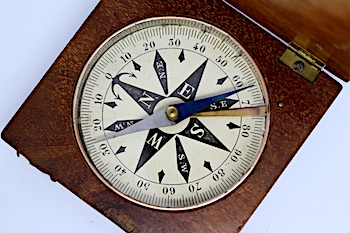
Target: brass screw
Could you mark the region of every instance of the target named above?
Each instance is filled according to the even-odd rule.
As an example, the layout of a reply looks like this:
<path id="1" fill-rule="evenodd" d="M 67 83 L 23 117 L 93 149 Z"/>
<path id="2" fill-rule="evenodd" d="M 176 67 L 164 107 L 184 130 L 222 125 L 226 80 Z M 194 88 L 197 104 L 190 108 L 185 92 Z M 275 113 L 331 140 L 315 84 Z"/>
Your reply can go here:
<path id="1" fill-rule="evenodd" d="M 294 70 L 298 71 L 299 72 L 303 71 L 304 70 L 304 66 L 305 66 L 303 62 L 301 61 L 296 61 L 293 65 Z"/>
<path id="2" fill-rule="evenodd" d="M 283 102 L 282 101 L 278 101 L 277 104 L 278 107 L 282 108 L 283 106 Z"/>
<path id="3" fill-rule="evenodd" d="M 169 106 L 166 110 L 166 114 L 167 118 L 171 121 L 176 121 L 178 119 L 179 113 L 177 108 L 173 106 Z"/>

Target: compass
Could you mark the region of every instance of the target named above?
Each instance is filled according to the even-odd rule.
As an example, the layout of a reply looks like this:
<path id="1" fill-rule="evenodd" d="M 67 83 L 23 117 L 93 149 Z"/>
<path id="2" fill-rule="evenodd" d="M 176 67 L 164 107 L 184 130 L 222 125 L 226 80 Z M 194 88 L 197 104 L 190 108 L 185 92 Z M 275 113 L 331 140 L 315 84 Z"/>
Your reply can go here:
<path id="1" fill-rule="evenodd" d="M 340 91 L 342 86 L 322 71 L 316 78 L 307 77 L 300 62 L 307 68 L 320 68 L 317 57 L 328 63 L 327 67 L 341 71 L 346 67 L 342 65 L 345 60 L 333 55 L 344 55 L 337 43 L 333 43 L 335 50 L 312 39 L 296 20 L 280 21 L 284 17 L 270 18 L 278 14 L 285 15 L 285 5 L 279 8 L 274 4 L 232 3 L 249 15 L 256 15 L 256 20 L 288 41 L 293 41 L 288 47 L 220 0 L 213 0 L 210 4 L 197 0 L 188 1 L 158 0 L 140 1 L 130 0 L 120 1 L 102 0 L 86 20 L 3 131 L 1 137 L 35 167 L 65 187 L 90 206 L 128 232 L 184 232 L 204 230 L 208 232 L 239 232 L 258 206 Z M 320 49 L 327 52 L 324 57 L 316 53 Z M 291 17 L 302 19 L 297 13 Z M 276 30 L 276 22 L 280 24 Z"/>
<path id="2" fill-rule="evenodd" d="M 196 208 L 214 202 L 234 190 L 252 171 L 264 148 L 269 128 L 269 100 L 263 77 L 252 58 L 234 38 L 217 27 L 191 18 L 175 17 L 155 17 L 134 23 L 118 31 L 105 40 L 95 51 L 85 65 L 77 84 L 73 104 L 73 116 L 76 139 L 84 158 L 97 177 L 112 190 L 129 200 L 147 207 L 166 210 L 180 210 Z"/>

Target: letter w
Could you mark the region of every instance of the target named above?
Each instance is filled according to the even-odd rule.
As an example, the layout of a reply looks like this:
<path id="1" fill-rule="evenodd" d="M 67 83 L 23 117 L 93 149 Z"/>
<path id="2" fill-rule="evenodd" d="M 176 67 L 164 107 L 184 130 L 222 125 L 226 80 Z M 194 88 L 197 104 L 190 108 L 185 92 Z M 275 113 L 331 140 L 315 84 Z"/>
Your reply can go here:
<path id="1" fill-rule="evenodd" d="M 155 133 L 151 138 L 146 141 L 147 143 L 148 144 L 155 148 L 157 150 L 159 150 L 159 147 L 163 138 L 162 136 L 158 137 L 158 133 Z"/>

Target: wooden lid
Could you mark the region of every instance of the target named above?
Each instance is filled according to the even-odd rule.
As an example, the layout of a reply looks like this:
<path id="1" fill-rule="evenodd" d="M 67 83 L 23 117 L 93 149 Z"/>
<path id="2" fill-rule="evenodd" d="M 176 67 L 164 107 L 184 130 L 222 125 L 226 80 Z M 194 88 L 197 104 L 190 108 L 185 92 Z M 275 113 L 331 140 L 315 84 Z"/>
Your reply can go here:
<path id="1" fill-rule="evenodd" d="M 345 81 L 350 81 L 350 1 L 342 0 L 312 0 L 308 1 L 300 0 L 289 1 L 281 0 L 267 0 L 263 1 L 257 0 L 252 0 L 248 1 L 242 0 L 227 0 L 228 3 L 240 10 L 256 21 L 287 42 L 293 41 L 319 58 L 326 63 L 326 69 L 330 71 Z"/>

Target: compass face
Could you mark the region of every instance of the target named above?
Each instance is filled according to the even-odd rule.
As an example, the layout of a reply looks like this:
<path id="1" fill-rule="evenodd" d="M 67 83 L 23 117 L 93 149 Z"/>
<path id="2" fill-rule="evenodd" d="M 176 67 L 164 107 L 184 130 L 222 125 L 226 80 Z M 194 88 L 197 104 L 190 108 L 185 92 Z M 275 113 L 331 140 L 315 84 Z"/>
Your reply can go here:
<path id="1" fill-rule="evenodd" d="M 74 100 L 73 113 L 74 125 L 77 141 L 86 161 L 101 181 L 111 189 L 129 200 L 148 207 L 167 210 L 180 210 L 196 208 L 217 200 L 236 188 L 249 174 L 257 162 L 263 150 L 268 133 L 269 123 L 269 108 L 267 91 L 262 77 L 254 62 L 244 49 L 229 35 L 215 27 L 193 19 L 173 17 L 150 18 L 131 25 L 119 31 L 107 39 L 93 54 L 83 70 L 77 84 Z M 138 122 L 168 105 L 186 102 L 213 96 L 249 85 L 253 86 L 210 105 L 194 115 L 173 126 L 145 130 L 98 142 L 97 140 L 124 129 Z"/>

